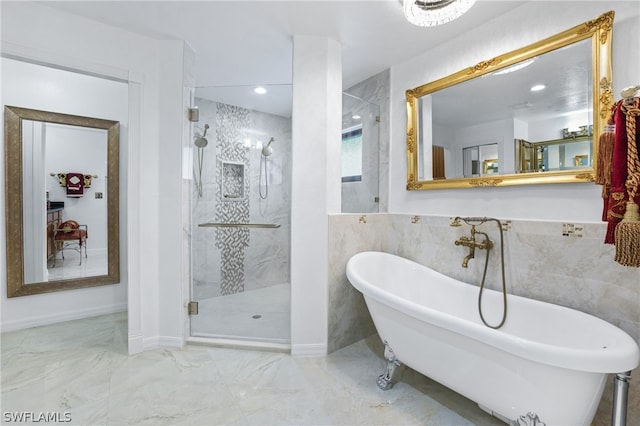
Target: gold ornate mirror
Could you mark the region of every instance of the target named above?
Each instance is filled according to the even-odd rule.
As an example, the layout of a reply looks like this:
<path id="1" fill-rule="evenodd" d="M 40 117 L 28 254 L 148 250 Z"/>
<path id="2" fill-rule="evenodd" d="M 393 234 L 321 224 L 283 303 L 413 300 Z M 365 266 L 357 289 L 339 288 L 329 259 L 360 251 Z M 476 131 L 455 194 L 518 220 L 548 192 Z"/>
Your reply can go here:
<path id="1" fill-rule="evenodd" d="M 119 283 L 119 122 L 10 106 L 5 106 L 5 167 L 7 270 L 7 297 L 13 297 Z"/>
<path id="2" fill-rule="evenodd" d="M 443 78 L 406 91 L 407 111 L 407 147 L 408 165 L 407 190 L 417 190 L 552 183 L 585 182 L 594 180 L 599 136 L 603 131 L 613 100 L 611 81 L 611 43 L 614 12 L 610 11 L 595 19 L 538 42 L 482 62 Z"/>

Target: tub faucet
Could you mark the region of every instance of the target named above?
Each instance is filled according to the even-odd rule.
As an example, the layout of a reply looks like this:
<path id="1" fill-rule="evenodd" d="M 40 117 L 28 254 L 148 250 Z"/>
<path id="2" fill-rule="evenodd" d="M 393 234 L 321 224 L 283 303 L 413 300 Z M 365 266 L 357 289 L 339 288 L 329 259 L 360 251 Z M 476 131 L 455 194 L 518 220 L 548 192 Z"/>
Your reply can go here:
<path id="1" fill-rule="evenodd" d="M 471 245 L 469 254 L 463 259 L 462 266 L 463 268 L 467 268 L 469 260 L 473 259 L 475 256 L 475 247 L 472 246 Z"/>
<path id="2" fill-rule="evenodd" d="M 488 250 L 493 247 L 493 242 L 489 238 L 487 234 L 483 232 L 476 231 L 475 225 L 471 225 L 471 237 L 462 236 L 457 240 L 455 241 L 455 245 L 469 247 L 469 253 L 463 260 L 462 265 L 463 269 L 468 267 L 468 262 L 475 257 L 475 248 Z M 477 241 L 476 238 L 477 234 L 485 236 L 483 241 Z"/>

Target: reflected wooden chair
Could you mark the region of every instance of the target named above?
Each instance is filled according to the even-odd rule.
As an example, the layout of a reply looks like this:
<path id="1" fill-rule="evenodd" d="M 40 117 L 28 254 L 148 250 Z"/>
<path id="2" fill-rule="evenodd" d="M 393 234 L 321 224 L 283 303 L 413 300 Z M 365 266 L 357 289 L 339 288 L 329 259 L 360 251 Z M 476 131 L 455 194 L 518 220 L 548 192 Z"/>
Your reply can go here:
<path id="1" fill-rule="evenodd" d="M 54 256 L 54 267 L 56 262 L 57 252 L 60 251 L 63 259 L 64 259 L 64 250 L 67 249 L 78 251 L 80 260 L 79 264 L 82 265 L 82 250 L 84 247 L 84 255 L 87 259 L 87 247 L 88 229 L 87 225 L 82 225 L 74 220 L 68 220 L 61 223 L 58 228 L 54 229 L 54 244 L 56 252 Z"/>

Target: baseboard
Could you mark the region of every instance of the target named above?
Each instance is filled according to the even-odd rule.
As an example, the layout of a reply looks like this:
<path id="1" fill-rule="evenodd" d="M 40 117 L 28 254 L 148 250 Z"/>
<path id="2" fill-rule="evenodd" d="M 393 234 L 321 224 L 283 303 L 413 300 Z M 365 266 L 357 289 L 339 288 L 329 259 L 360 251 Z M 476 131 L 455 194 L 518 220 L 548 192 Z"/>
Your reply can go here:
<path id="1" fill-rule="evenodd" d="M 2 323 L 0 330 L 6 332 L 19 330 L 46 325 L 80 319 L 120 312 L 127 311 L 127 302 L 123 303 L 71 311 L 55 314 L 38 316 L 20 319 Z"/>
<path id="2" fill-rule="evenodd" d="M 311 357 L 316 356 L 327 356 L 327 344 L 291 344 L 291 356 L 307 356 Z"/>
<path id="3" fill-rule="evenodd" d="M 144 338 L 142 341 L 142 348 L 144 351 L 149 350 L 161 348 L 183 348 L 185 343 L 184 340 L 178 337 L 160 336 L 153 336 L 155 337 Z"/>
<path id="4" fill-rule="evenodd" d="M 129 355 L 140 353 L 144 351 L 144 341 L 142 332 L 137 332 L 135 333 L 129 333 L 128 338 L 128 351 Z"/>

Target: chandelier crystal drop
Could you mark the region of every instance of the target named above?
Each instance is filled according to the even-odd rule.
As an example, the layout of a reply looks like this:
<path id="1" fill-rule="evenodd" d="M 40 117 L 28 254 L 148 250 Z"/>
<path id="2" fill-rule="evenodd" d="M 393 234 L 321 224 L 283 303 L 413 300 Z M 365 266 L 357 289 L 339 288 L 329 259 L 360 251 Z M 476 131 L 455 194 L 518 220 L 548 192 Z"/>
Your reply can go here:
<path id="1" fill-rule="evenodd" d="M 444 24 L 453 20 L 459 17 L 468 11 L 474 4 L 477 0 L 403 0 L 404 13 L 407 20 L 411 23 L 418 26 L 435 26 Z"/>

